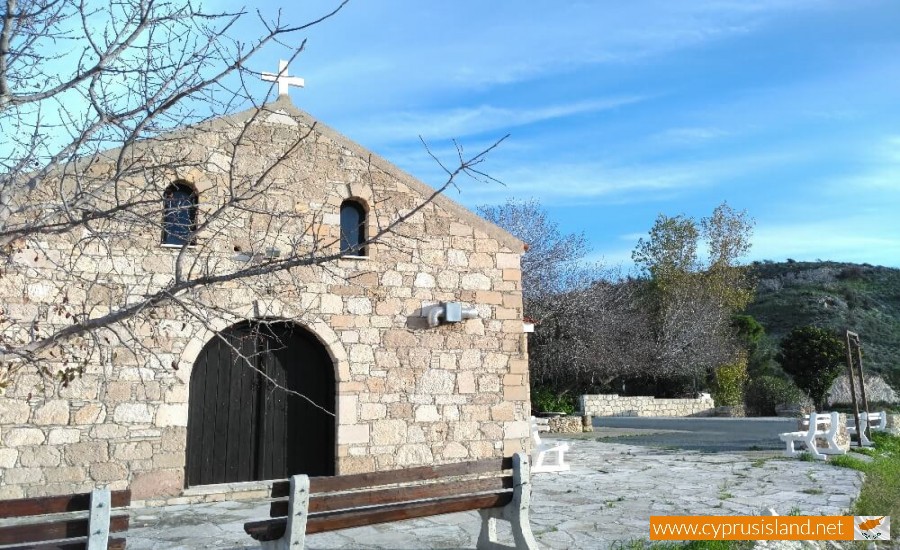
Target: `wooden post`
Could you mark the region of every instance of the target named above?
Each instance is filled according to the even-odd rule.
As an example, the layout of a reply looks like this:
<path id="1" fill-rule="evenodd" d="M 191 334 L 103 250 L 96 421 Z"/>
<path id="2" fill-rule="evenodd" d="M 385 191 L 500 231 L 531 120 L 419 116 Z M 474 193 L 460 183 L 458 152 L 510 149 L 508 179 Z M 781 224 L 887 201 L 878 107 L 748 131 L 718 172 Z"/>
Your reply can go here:
<path id="1" fill-rule="evenodd" d="M 856 394 L 853 364 L 853 357 L 851 345 L 851 337 L 857 335 L 847 329 L 846 334 L 846 341 L 848 376 L 853 408 L 854 419 L 856 428 L 858 447 L 863 448 L 863 438 L 858 434 L 862 433 L 861 428 L 858 403 Z"/>
<path id="2" fill-rule="evenodd" d="M 862 401 L 862 405 L 868 419 L 870 413 L 867 398 L 861 352 L 861 341 L 858 334 L 855 337 L 855 341 L 857 353 L 857 363 L 859 374 L 860 386 Z M 867 420 L 865 430 L 867 438 L 871 439 L 870 423 Z"/>

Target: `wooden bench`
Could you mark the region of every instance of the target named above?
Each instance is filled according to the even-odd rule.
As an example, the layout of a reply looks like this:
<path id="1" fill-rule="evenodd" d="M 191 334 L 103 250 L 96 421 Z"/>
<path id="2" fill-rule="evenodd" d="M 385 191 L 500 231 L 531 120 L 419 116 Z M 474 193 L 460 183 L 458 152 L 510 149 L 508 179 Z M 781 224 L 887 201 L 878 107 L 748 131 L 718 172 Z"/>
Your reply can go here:
<path id="1" fill-rule="evenodd" d="M 44 549 L 89 550 L 125 549 L 125 537 L 109 539 L 110 533 L 124 533 L 129 527 L 129 516 L 122 508 L 129 506 L 131 498 L 130 490 L 116 491 L 111 492 L 107 489 L 99 489 L 91 492 L 64 496 L 33 498 L 0 501 L 0 545 L 17 545 L 9 547 L 3 546 L 4 550 Z"/>
<path id="2" fill-rule="evenodd" d="M 536 418 L 532 416 L 530 421 L 531 429 L 531 437 L 533 445 L 532 454 L 532 465 L 531 469 L 532 473 L 565 471 L 570 469 L 570 465 L 565 462 L 563 454 L 569 450 L 569 443 L 544 443 L 539 436 L 538 428 Z M 554 457 L 554 458 L 548 461 L 548 457 Z"/>
<path id="3" fill-rule="evenodd" d="M 805 452 L 809 452 L 815 459 L 826 460 L 828 454 L 845 454 L 845 451 L 838 446 L 836 439 L 837 432 L 839 428 L 839 418 L 837 412 L 818 414 L 812 412 L 807 419 L 808 425 L 808 430 L 783 433 L 779 435 L 780 439 L 786 443 L 785 457 L 795 457 Z M 816 438 L 823 438 L 827 443 L 827 448 L 819 449 L 816 444 Z M 805 446 L 806 450 L 794 448 L 795 443 L 801 443 Z M 819 426 L 824 426 L 820 430 Z"/>
<path id="4" fill-rule="evenodd" d="M 863 446 L 872 446 L 873 444 L 866 434 L 867 428 L 870 430 L 878 430 L 883 431 L 887 429 L 887 415 L 885 411 L 879 412 L 870 412 L 872 413 L 863 412 L 859 414 L 860 424 L 860 439 Z M 852 436 L 856 434 L 856 425 L 849 425 L 847 429 Z"/>
<path id="5" fill-rule="evenodd" d="M 528 458 L 523 452 L 512 457 L 390 471 L 327 477 L 309 477 L 301 474 L 273 484 L 271 496 L 277 499 L 270 506 L 271 519 L 246 523 L 243 528 L 251 536 L 262 543 L 262 548 L 301 550 L 305 543 L 305 535 L 342 529 L 478 509 L 481 516 L 481 529 L 477 544 L 479 550 L 506 548 L 497 543 L 496 519 L 510 521 L 515 542 L 514 548 L 536 550 L 537 546 L 529 525 L 530 477 Z"/>

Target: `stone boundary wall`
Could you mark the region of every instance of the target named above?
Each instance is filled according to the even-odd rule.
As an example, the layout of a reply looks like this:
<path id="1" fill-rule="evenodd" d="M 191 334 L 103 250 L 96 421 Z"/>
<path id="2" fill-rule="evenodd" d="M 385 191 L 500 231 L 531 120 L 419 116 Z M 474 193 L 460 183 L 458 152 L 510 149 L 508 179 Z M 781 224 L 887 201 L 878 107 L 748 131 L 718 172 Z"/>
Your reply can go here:
<path id="1" fill-rule="evenodd" d="M 646 396 L 620 396 L 616 394 L 581 395 L 581 409 L 584 414 L 602 417 L 616 416 L 623 417 L 648 417 L 661 416 L 676 417 L 699 416 L 712 416 L 715 407 L 713 399 L 706 394 L 697 399 L 665 399 Z"/>

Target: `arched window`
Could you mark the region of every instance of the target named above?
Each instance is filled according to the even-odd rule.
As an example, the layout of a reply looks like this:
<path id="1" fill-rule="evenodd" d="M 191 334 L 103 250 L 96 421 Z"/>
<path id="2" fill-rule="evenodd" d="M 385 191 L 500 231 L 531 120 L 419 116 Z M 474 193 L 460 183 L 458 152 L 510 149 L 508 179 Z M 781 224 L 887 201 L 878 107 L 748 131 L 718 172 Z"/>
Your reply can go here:
<path id="1" fill-rule="evenodd" d="M 366 251 L 363 245 L 366 239 L 365 229 L 366 223 L 366 214 L 365 210 L 361 204 L 352 200 L 347 200 L 342 203 L 340 208 L 341 240 L 340 245 L 342 254 L 360 256 L 366 256 Z"/>
<path id="2" fill-rule="evenodd" d="M 184 184 L 176 183 L 169 186 L 164 193 L 163 233 L 162 244 L 176 245 L 195 244 L 192 234 L 196 231 L 197 209 L 197 195 L 192 188 Z"/>

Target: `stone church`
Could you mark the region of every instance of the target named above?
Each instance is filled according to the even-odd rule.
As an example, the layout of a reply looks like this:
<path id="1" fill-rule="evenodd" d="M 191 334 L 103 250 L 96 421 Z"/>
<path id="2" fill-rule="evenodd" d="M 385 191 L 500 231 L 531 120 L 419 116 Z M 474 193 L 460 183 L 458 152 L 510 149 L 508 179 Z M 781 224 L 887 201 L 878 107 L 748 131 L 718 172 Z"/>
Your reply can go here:
<path id="1" fill-rule="evenodd" d="M 59 178 L 64 182 L 101 181 L 112 165 L 128 164 L 127 175 L 117 180 L 115 201 L 132 200 L 133 207 L 77 231 L 25 239 L 7 253 L 0 285 L 1 331 L 25 324 L 51 332 L 77 319 L 101 318 L 186 281 L 195 282 L 174 300 L 164 300 L 43 354 L 50 373 L 78 363 L 78 376 L 56 385 L 25 365 L 0 399 L 0 499 L 86 491 L 100 485 L 132 489 L 135 501 L 173 503 L 225 498 L 260 490 L 262 481 L 299 473 L 335 475 L 509 455 L 528 445 L 529 387 L 520 272 L 523 243 L 390 164 L 300 111 L 285 94 L 268 105 L 179 130 L 89 159 Z M 115 205 L 110 195 L 96 194 L 94 208 Z M 278 261 L 295 261 L 288 269 L 266 270 Z M 41 201 L 40 188 L 28 200 Z"/>

